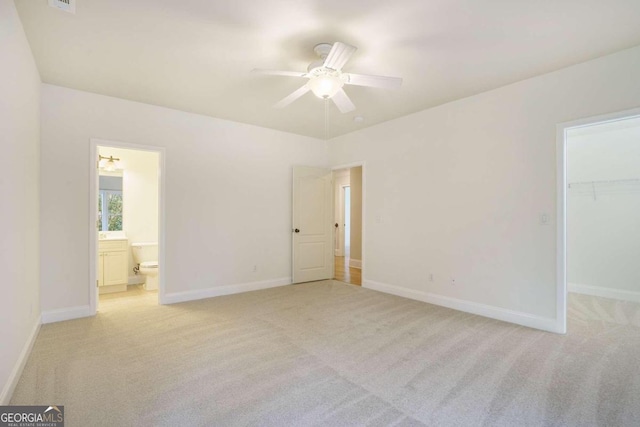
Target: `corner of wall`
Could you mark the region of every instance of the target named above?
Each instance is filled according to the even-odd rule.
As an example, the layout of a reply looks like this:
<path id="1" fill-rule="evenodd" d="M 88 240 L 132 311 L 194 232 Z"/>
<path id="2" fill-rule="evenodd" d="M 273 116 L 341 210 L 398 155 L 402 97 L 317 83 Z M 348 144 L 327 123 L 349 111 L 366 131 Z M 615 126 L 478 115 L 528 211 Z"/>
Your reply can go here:
<path id="1" fill-rule="evenodd" d="M 0 92 L 4 98 L 0 108 L 0 144 L 3 148 L 4 160 L 0 159 L 0 167 L 6 175 L 11 177 L 11 182 L 6 186 L 2 186 L 3 193 L 10 201 L 0 212 L 1 222 L 13 225 L 3 233 L 3 244 L 11 248 L 0 261 L 6 283 L 11 283 L 11 287 L 4 292 L 4 297 L 0 302 L 2 344 L 0 348 L 0 384 L 1 388 L 0 405 L 8 403 L 28 358 L 40 326 L 40 294 L 39 225 L 41 121 L 41 79 L 23 27 L 17 12 L 14 1 L 1 1 L 0 6 L 0 26 L 2 30 L 0 48 Z"/>
<path id="2" fill-rule="evenodd" d="M 33 347 L 41 326 L 41 321 L 40 316 L 36 316 L 35 321 L 31 328 L 31 331 L 8 378 L 0 395 L 0 405 L 9 405 L 14 391 L 18 383 Z"/>

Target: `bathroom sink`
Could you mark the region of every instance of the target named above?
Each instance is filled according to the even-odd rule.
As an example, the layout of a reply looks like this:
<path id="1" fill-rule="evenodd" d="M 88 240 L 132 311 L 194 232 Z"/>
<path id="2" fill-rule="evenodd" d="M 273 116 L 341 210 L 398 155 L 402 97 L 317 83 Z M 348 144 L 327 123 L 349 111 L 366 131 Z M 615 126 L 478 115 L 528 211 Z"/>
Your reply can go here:
<path id="1" fill-rule="evenodd" d="M 118 231 L 114 232 L 99 232 L 98 236 L 99 240 L 103 241 L 108 240 L 126 240 L 127 238 L 124 232 Z"/>

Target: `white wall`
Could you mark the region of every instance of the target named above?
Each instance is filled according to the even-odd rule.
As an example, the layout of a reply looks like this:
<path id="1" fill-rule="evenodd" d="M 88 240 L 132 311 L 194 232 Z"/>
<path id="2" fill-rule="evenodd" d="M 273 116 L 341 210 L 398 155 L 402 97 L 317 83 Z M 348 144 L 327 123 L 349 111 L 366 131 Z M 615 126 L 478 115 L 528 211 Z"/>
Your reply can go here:
<path id="1" fill-rule="evenodd" d="M 13 1 L 0 0 L 0 146 L 2 150 L 0 157 L 0 193 L 4 199 L 0 206 L 0 223 L 4 225 L 0 242 L 0 271 L 2 271 L 0 307 L 0 385 L 1 389 L 0 404 L 7 404 L 20 371 L 33 335 L 39 324 L 39 240 L 38 236 L 39 170 L 39 102 L 40 78 Z"/>
<path id="2" fill-rule="evenodd" d="M 158 219 L 159 187 L 158 183 L 159 169 L 159 154 L 155 152 L 108 147 L 98 147 L 99 155 L 119 158 L 123 176 L 123 229 L 127 237 L 130 247 L 133 242 L 158 242 Z M 129 254 L 129 276 L 133 276 L 133 268 L 136 264 L 133 259 L 131 248 Z"/>
<path id="3" fill-rule="evenodd" d="M 609 124 L 587 127 L 568 132 L 567 145 L 567 179 L 570 186 L 567 192 L 567 272 L 570 291 L 593 293 L 607 297 L 640 300 L 640 119 L 630 119 Z"/>
<path id="4" fill-rule="evenodd" d="M 300 164 L 322 166 L 327 164 L 326 145 L 323 141 L 267 129 L 49 85 L 42 85 L 42 196 L 41 202 L 42 254 L 42 311 L 89 305 L 89 299 L 89 142 L 91 138 L 166 147 L 166 293 L 200 290 L 218 286 L 290 277 L 291 243 L 291 186 L 292 166 Z"/>
<path id="5" fill-rule="evenodd" d="M 329 144 L 331 163 L 336 165 L 360 161 L 366 161 L 366 273 L 365 286 L 394 285 L 390 290 L 536 326 L 553 328 L 556 312 L 556 124 L 563 122 L 640 106 L 640 51 L 638 47 L 407 116 L 331 140 Z M 548 226 L 538 225 L 540 213 L 549 213 L 553 219 Z M 434 280 L 429 282 L 429 273 L 434 273 Z"/>

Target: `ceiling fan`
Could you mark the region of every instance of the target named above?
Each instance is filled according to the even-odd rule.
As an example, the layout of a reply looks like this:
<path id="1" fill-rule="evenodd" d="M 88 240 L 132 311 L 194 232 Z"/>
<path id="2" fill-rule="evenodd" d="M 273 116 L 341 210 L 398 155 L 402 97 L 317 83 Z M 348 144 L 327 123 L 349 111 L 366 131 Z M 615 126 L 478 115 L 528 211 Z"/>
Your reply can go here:
<path id="1" fill-rule="evenodd" d="M 284 108 L 311 90 L 318 97 L 324 99 L 331 99 L 343 114 L 354 110 L 355 106 L 343 89 L 344 84 L 351 85 L 391 89 L 398 89 L 402 83 L 402 78 L 346 73 L 342 71 L 343 67 L 358 48 L 344 43 L 336 42 L 332 45 L 325 43 L 319 44 L 314 47 L 314 52 L 321 58 L 309 65 L 307 72 L 284 71 L 265 69 L 255 69 L 251 71 L 259 74 L 299 77 L 310 79 L 307 83 L 275 104 L 274 108 Z"/>

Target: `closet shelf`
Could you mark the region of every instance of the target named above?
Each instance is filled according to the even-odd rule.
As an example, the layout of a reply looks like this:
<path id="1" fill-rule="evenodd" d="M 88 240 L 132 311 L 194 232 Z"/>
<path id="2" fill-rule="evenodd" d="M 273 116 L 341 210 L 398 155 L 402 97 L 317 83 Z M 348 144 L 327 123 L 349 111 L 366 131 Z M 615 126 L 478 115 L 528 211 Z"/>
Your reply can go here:
<path id="1" fill-rule="evenodd" d="M 568 183 L 568 189 L 572 195 L 592 196 L 595 201 L 598 195 L 629 194 L 640 193 L 640 178 L 636 179 L 605 180 L 595 181 L 585 181 Z"/>
<path id="2" fill-rule="evenodd" d="M 632 179 L 610 180 L 590 181 L 574 182 L 568 184 L 569 188 L 573 186 L 582 185 L 589 185 L 612 184 L 610 185 L 619 184 L 631 184 L 636 183 L 640 184 L 640 178 L 636 179 Z"/>

